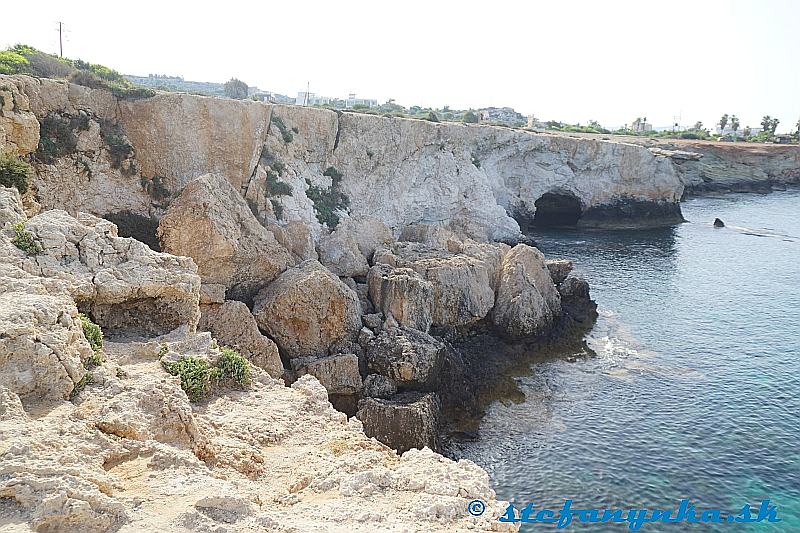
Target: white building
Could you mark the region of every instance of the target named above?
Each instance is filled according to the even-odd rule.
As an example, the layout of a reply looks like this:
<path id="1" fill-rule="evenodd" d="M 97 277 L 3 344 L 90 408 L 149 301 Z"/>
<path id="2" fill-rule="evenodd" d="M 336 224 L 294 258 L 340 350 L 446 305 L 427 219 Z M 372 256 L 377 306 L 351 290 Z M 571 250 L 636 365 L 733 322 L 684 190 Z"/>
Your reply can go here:
<path id="1" fill-rule="evenodd" d="M 730 125 L 726 125 L 724 129 L 719 127 L 718 124 L 716 128 L 716 133 L 719 135 L 725 136 L 729 135 L 733 137 L 744 137 L 744 129 L 750 129 L 749 136 L 754 136 L 758 134 L 762 131 L 762 128 L 744 127 L 740 125 L 736 131 L 733 130 Z"/>

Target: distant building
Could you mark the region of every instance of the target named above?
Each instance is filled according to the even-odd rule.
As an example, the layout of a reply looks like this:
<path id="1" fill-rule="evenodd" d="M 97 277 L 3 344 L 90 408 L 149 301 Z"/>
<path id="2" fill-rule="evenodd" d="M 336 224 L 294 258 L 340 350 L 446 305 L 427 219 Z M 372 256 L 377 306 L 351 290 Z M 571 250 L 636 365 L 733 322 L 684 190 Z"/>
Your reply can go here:
<path id="1" fill-rule="evenodd" d="M 762 132 L 762 128 L 752 128 L 754 127 L 747 128 L 739 127 L 735 132 L 730 126 L 726 126 L 724 129 L 717 126 L 716 131 L 717 134 L 723 136 L 730 136 L 738 138 L 743 138 L 745 129 L 750 129 L 750 136 L 755 136 Z"/>
<path id="2" fill-rule="evenodd" d="M 631 126 L 631 130 L 635 133 L 644 133 L 648 132 L 653 131 L 653 127 L 651 123 L 646 122 L 646 120 L 640 120 L 636 119 L 638 120 L 632 122 Z"/>
<path id="3" fill-rule="evenodd" d="M 522 125 L 526 124 L 526 117 L 511 108 L 507 107 L 500 108 L 490 107 L 488 108 L 479 109 L 476 114 L 481 122 L 485 121 L 499 123 L 514 126 Z"/>
<path id="4" fill-rule="evenodd" d="M 339 99 L 331 97 L 319 96 L 312 92 L 299 91 L 294 102 L 297 105 L 315 106 L 320 105 L 327 105 L 339 109 L 352 108 L 356 106 L 376 107 L 378 105 L 377 100 L 371 99 L 357 98 L 354 93 L 350 93 L 346 99 Z"/>

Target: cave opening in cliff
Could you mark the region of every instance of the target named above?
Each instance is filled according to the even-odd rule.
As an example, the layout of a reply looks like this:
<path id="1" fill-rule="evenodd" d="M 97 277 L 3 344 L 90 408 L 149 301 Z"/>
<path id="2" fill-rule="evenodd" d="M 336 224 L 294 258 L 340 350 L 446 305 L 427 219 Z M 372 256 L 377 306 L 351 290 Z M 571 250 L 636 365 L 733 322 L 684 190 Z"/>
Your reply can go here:
<path id="1" fill-rule="evenodd" d="M 581 215 L 581 208 L 580 201 L 575 197 L 569 194 L 551 193 L 546 193 L 534 202 L 535 210 L 533 223 L 533 227 L 575 227 Z"/>
<path id="2" fill-rule="evenodd" d="M 117 225 L 118 229 L 118 235 L 121 237 L 131 237 L 145 244 L 153 250 L 159 252 L 161 251 L 159 240 L 157 236 L 157 230 L 159 222 L 155 217 L 148 217 L 127 211 L 119 211 L 121 212 L 109 213 L 102 217 Z"/>

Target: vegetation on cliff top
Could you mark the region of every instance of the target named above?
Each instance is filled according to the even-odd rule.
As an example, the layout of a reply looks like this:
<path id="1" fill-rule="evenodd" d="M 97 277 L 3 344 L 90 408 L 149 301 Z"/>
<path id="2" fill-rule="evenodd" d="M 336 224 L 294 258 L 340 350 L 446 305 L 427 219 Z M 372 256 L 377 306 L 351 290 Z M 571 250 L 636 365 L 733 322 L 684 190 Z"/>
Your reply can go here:
<path id="1" fill-rule="evenodd" d="M 105 89 L 110 91 L 116 96 L 123 99 L 134 99 L 147 98 L 155 95 L 155 91 L 151 89 L 134 85 L 119 72 L 103 65 L 90 63 L 79 59 L 73 60 L 46 53 L 30 46 L 21 43 L 0 52 L 0 74 L 26 74 L 37 77 L 67 79 L 73 83 L 96 89 Z"/>

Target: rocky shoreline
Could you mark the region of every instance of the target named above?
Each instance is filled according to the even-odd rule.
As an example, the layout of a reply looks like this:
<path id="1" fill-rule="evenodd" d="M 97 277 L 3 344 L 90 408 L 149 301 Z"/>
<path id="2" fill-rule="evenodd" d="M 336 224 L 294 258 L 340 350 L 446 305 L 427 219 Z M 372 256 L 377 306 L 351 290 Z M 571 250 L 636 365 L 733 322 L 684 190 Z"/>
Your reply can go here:
<path id="1" fill-rule="evenodd" d="M 508 387 L 507 371 L 531 354 L 579 344 L 597 316 L 587 282 L 573 274 L 570 261 L 546 259 L 520 230 L 541 224 L 623 229 L 681 222 L 679 202 L 686 187 L 674 155 L 628 144 L 531 134 L 503 128 L 434 123 L 176 94 L 131 101 L 62 81 L 0 75 L 0 149 L 31 161 L 34 171 L 26 191 L 0 187 L 0 521 L 42 530 L 131 531 L 162 528 L 307 530 L 326 523 L 331 531 L 407 528 L 434 532 L 463 528 L 498 531 L 507 526 L 489 519 L 502 511 L 484 471 L 468 461 L 454 462 L 439 455 L 451 435 L 475 425 L 487 403 Z M 484 518 L 469 517 L 465 505 L 477 497 L 491 506 Z"/>

